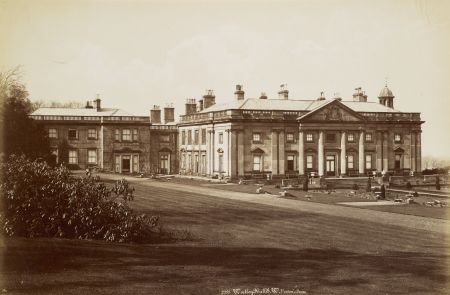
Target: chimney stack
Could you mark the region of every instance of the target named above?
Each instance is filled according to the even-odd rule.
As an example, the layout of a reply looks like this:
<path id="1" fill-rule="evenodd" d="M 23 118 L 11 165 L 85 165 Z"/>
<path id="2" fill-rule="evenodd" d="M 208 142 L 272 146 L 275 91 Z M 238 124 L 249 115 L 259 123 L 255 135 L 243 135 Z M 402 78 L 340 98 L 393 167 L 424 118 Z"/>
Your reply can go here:
<path id="1" fill-rule="evenodd" d="M 201 100 L 203 99 L 199 100 L 198 105 L 198 110 L 199 112 L 203 110 L 204 108 L 203 100 Z"/>
<path id="2" fill-rule="evenodd" d="M 164 108 L 164 120 L 165 124 L 174 122 L 174 108 L 172 104 L 170 104 L 165 107 Z"/>
<path id="3" fill-rule="evenodd" d="M 262 92 L 260 98 L 261 99 L 267 99 L 268 98 L 265 92 Z"/>
<path id="4" fill-rule="evenodd" d="M 281 84 L 280 87 L 280 91 L 278 92 L 280 100 L 281 99 L 287 100 L 288 98 L 288 94 L 289 92 L 287 88 L 287 84 Z"/>
<path id="5" fill-rule="evenodd" d="M 340 101 L 342 101 L 342 99 L 339 93 L 337 92 L 335 93 L 334 94 L 333 100 L 334 99 Z"/>
<path id="6" fill-rule="evenodd" d="M 203 97 L 203 105 L 204 109 L 206 109 L 215 104 L 215 96 L 213 90 L 207 90 L 205 95 Z"/>
<path id="7" fill-rule="evenodd" d="M 239 100 L 244 100 L 245 96 L 245 92 L 243 90 L 243 86 L 241 85 L 236 85 L 236 91 L 234 92 L 235 96 L 236 99 Z"/>
<path id="8" fill-rule="evenodd" d="M 161 111 L 159 106 L 155 105 L 154 104 L 153 109 L 150 110 L 150 120 L 151 124 L 161 124 Z"/>
<path id="9" fill-rule="evenodd" d="M 101 111 L 101 100 L 99 94 L 97 94 L 96 99 L 94 101 L 96 108 L 97 112 Z"/>
<path id="10" fill-rule="evenodd" d="M 196 113 L 196 100 L 192 98 L 188 98 L 185 104 L 185 115 L 190 115 Z"/>
<path id="11" fill-rule="evenodd" d="M 355 92 L 356 91 L 353 95 L 353 101 L 363 102 L 367 102 L 367 96 L 364 91 L 363 92 L 361 87 L 357 87 L 359 88 L 355 88 Z"/>
<path id="12" fill-rule="evenodd" d="M 92 106 L 90 101 L 87 101 L 86 104 L 85 108 L 88 109 L 93 109 L 93 106 Z"/>
<path id="13" fill-rule="evenodd" d="M 323 90 L 320 94 L 320 97 L 316 99 L 319 101 L 324 100 L 326 99 L 324 95 L 324 94 Z"/>

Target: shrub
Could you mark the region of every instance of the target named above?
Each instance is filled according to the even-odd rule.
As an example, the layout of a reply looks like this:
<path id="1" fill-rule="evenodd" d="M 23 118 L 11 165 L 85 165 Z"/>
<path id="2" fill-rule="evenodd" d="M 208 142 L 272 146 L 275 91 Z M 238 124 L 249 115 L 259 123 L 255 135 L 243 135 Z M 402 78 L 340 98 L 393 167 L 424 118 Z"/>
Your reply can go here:
<path id="1" fill-rule="evenodd" d="M 412 188 L 412 186 L 410 182 L 408 181 L 406 184 L 406 188 L 407 190 L 411 190 Z"/>
<path id="2" fill-rule="evenodd" d="M 306 192 L 308 191 L 308 186 L 309 182 L 308 178 L 304 178 L 303 181 L 303 191 L 307 191 Z"/>
<path id="3" fill-rule="evenodd" d="M 352 186 L 352 189 L 356 191 L 357 190 L 359 189 L 358 184 L 354 183 Z"/>
<path id="4" fill-rule="evenodd" d="M 22 156 L 11 156 L 2 166 L 3 178 L 0 186 L 3 211 L 0 217 L 0 224 L 4 233 L 10 236 L 39 237 L 55 237 L 79 239 L 101 239 L 114 242 L 149 242 L 157 238 L 158 217 L 148 217 L 144 214 L 138 215 L 128 206 L 128 202 L 133 200 L 133 190 L 125 180 L 121 180 L 115 183 L 112 188 L 108 188 L 96 178 L 79 178 L 71 177 L 69 170 L 61 166 L 52 168 L 42 161 L 31 161 Z"/>

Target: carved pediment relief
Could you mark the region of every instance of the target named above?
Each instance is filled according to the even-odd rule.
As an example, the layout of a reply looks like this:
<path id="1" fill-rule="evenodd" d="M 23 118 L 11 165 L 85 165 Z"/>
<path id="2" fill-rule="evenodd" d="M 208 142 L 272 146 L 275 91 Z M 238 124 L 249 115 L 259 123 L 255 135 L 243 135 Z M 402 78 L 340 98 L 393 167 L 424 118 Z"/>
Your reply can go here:
<path id="1" fill-rule="evenodd" d="M 337 122 L 341 122 L 345 121 L 356 122 L 364 120 L 360 115 L 349 108 L 342 104 L 337 102 L 333 102 L 321 108 L 312 111 L 301 119 L 303 121 L 320 121 Z"/>

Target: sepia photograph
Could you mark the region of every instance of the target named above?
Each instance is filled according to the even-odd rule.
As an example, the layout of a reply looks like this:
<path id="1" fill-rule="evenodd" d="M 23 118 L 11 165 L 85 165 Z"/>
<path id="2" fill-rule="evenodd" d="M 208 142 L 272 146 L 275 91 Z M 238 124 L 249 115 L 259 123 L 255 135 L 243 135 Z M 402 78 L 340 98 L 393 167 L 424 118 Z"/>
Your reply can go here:
<path id="1" fill-rule="evenodd" d="M 450 1 L 444 0 L 119 0 L 0 0 L 0 294 L 182 294 L 205 295 L 311 294 L 450 294 Z"/>

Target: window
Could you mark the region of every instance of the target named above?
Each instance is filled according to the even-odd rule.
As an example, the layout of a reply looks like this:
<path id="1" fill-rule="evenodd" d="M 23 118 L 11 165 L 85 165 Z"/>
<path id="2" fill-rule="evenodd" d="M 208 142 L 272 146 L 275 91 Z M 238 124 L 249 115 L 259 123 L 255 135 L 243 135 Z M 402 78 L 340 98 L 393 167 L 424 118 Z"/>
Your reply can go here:
<path id="1" fill-rule="evenodd" d="M 121 162 L 120 164 L 121 159 L 120 155 L 115 155 L 115 171 L 116 173 L 120 173 L 121 167 Z"/>
<path id="2" fill-rule="evenodd" d="M 354 156 L 352 155 L 348 155 L 347 158 L 347 168 L 350 169 L 354 169 Z"/>
<path id="3" fill-rule="evenodd" d="M 313 156 L 311 155 L 307 155 L 306 158 L 306 168 L 309 169 L 313 169 Z"/>
<path id="4" fill-rule="evenodd" d="M 122 140 L 125 141 L 131 141 L 131 133 L 130 129 L 123 129 L 122 132 Z"/>
<path id="5" fill-rule="evenodd" d="M 253 134 L 252 138 L 254 143 L 260 143 L 261 141 L 261 134 L 259 133 L 253 133 Z"/>
<path id="6" fill-rule="evenodd" d="M 365 141 L 368 142 L 372 142 L 372 133 L 365 133 Z"/>
<path id="7" fill-rule="evenodd" d="M 68 132 L 68 138 L 71 140 L 77 139 L 78 137 L 78 133 L 76 129 L 69 129 Z"/>
<path id="8" fill-rule="evenodd" d="M 397 133 L 394 135 L 394 141 L 397 143 L 401 143 L 402 139 L 401 134 Z"/>
<path id="9" fill-rule="evenodd" d="M 202 129 L 201 138 L 201 144 L 204 145 L 206 144 L 206 129 Z"/>
<path id="10" fill-rule="evenodd" d="M 137 155 L 133 155 L 133 172 L 139 172 L 139 156 Z"/>
<path id="11" fill-rule="evenodd" d="M 58 163 L 58 149 L 56 148 L 52 148 L 51 151 L 52 160 L 55 162 L 53 162 L 54 164 Z"/>
<path id="12" fill-rule="evenodd" d="M 120 130 L 119 129 L 115 129 L 115 139 L 116 141 L 120 141 Z"/>
<path id="13" fill-rule="evenodd" d="M 396 154 L 395 157 L 395 170 L 397 170 L 401 169 L 401 158 L 402 158 L 401 154 Z"/>
<path id="14" fill-rule="evenodd" d="M 307 133 L 306 136 L 306 141 L 309 142 L 313 142 L 313 134 L 311 133 Z"/>
<path id="15" fill-rule="evenodd" d="M 219 139 L 218 137 L 219 143 L 219 144 L 223 144 L 223 132 L 220 132 L 219 135 Z"/>
<path id="16" fill-rule="evenodd" d="M 372 156 L 371 154 L 367 154 L 365 157 L 365 165 L 366 169 L 372 169 Z"/>
<path id="17" fill-rule="evenodd" d="M 287 133 L 286 136 L 286 141 L 289 142 L 294 142 L 294 134 L 292 133 Z"/>
<path id="18" fill-rule="evenodd" d="M 261 160 L 262 156 L 260 155 L 254 155 L 253 158 L 253 171 L 261 171 Z"/>
<path id="19" fill-rule="evenodd" d="M 194 133 L 194 143 L 195 145 L 199 144 L 199 130 L 195 130 Z"/>
<path id="20" fill-rule="evenodd" d="M 188 140 L 187 138 L 188 145 L 191 145 L 192 143 L 192 131 L 190 130 L 188 130 Z"/>
<path id="21" fill-rule="evenodd" d="M 347 142 L 354 142 L 355 138 L 354 139 L 354 134 L 353 133 L 349 133 L 347 136 Z"/>
<path id="22" fill-rule="evenodd" d="M 88 163 L 91 164 L 96 164 L 97 162 L 97 151 L 95 150 L 88 150 Z"/>
<path id="23" fill-rule="evenodd" d="M 185 138 L 186 135 L 184 129 L 181 134 L 181 139 L 182 145 L 185 145 L 185 141 L 186 143 Z"/>
<path id="24" fill-rule="evenodd" d="M 219 172 L 224 172 L 223 161 L 223 156 L 221 153 L 219 156 Z"/>
<path id="25" fill-rule="evenodd" d="M 51 128 L 48 130 L 48 134 L 49 138 L 57 138 L 57 130 L 53 128 Z"/>
<path id="26" fill-rule="evenodd" d="M 332 133 L 327 133 L 326 136 L 326 142 L 331 143 L 335 142 L 336 140 L 336 134 Z"/>
<path id="27" fill-rule="evenodd" d="M 132 140 L 134 141 L 138 141 L 138 129 L 133 129 L 132 132 Z"/>
<path id="28" fill-rule="evenodd" d="M 95 129 L 88 129 L 88 139 L 96 139 L 97 137 L 97 130 Z"/>
<path id="29" fill-rule="evenodd" d="M 77 150 L 69 150 L 69 159 L 68 157 L 69 164 L 77 164 L 78 162 L 78 155 Z"/>
<path id="30" fill-rule="evenodd" d="M 161 135 L 160 138 L 160 142 L 166 142 L 164 143 L 170 142 L 170 136 L 168 135 Z"/>
<path id="31" fill-rule="evenodd" d="M 294 156 L 292 155 L 288 155 L 287 158 L 287 171 L 294 171 Z"/>

